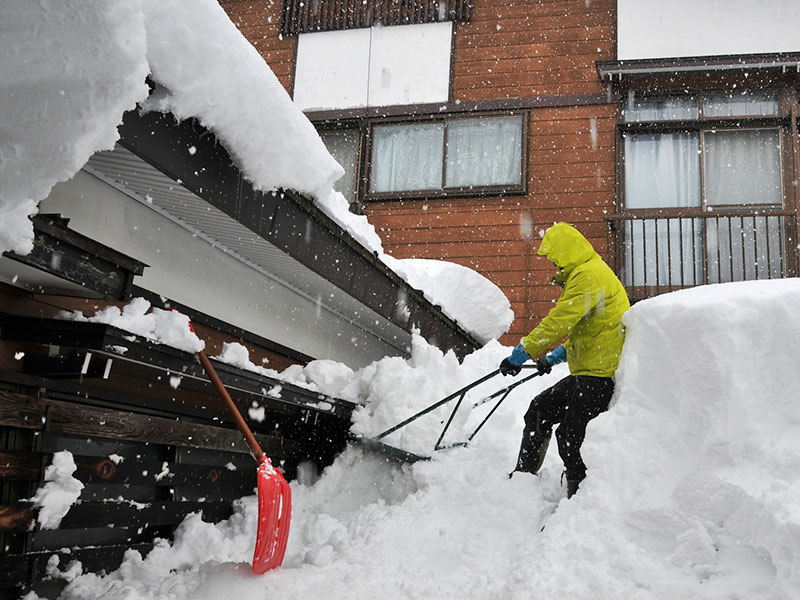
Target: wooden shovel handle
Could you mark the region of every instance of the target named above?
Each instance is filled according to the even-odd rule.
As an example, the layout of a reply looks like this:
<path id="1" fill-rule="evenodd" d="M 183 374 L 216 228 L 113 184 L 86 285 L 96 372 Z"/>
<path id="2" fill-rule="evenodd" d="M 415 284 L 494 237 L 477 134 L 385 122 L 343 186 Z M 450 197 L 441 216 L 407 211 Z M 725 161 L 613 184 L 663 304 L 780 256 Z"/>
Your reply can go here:
<path id="1" fill-rule="evenodd" d="M 220 396 L 223 398 L 239 429 L 244 436 L 248 444 L 255 459 L 260 462 L 264 456 L 263 452 L 253 434 L 219 378 L 213 366 L 204 351 L 200 350 L 197 354 L 203 367 Z"/>

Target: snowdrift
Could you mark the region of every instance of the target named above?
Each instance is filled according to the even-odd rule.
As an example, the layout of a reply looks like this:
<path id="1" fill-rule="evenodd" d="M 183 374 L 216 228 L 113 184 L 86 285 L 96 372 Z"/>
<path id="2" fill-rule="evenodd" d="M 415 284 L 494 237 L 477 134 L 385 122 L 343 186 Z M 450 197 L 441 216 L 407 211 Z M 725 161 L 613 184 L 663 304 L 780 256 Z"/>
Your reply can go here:
<path id="1" fill-rule="evenodd" d="M 787 599 L 800 597 L 800 377 L 795 358 L 800 356 L 800 279 L 702 287 L 637 303 L 626 316 L 628 336 L 618 374 L 618 388 L 609 411 L 591 422 L 583 450 L 590 473 L 575 498 L 567 500 L 560 484 L 561 464 L 554 444 L 538 477 L 519 474 L 509 479 L 529 398 L 565 374 L 564 365 L 513 394 L 469 447 L 438 452 L 431 461 L 401 466 L 351 447 L 312 486 L 293 483 L 295 513 L 284 567 L 259 578 L 250 575 L 247 563 L 256 531 L 251 498 L 239 502 L 240 513 L 218 526 L 187 518 L 173 545 L 163 544 L 144 559 L 133 552 L 119 571 L 104 577 L 80 575 L 66 589 L 62 598 Z M 403 373 L 410 383 L 383 375 L 366 386 L 366 371 L 354 374 L 360 388 L 374 401 L 390 389 L 409 411 L 421 393 L 414 365 L 432 377 L 474 379 L 495 367 L 499 356 L 508 351 L 493 343 L 458 365 L 419 344 Z M 474 410 L 465 420 L 473 423 L 488 407 Z M 76 567 L 64 571 L 65 577 L 74 578 Z M 381 373 L 381 362 L 366 369 Z"/>

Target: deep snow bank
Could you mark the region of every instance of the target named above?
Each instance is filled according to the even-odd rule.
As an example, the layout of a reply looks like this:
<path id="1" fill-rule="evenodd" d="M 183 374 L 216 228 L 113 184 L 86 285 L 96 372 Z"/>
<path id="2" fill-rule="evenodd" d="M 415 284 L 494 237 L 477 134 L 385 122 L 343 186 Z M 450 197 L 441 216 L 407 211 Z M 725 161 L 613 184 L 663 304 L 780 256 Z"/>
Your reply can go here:
<path id="1" fill-rule="evenodd" d="M 430 461 L 400 467 L 356 447 L 345 451 L 314 486 L 292 483 L 295 513 L 284 567 L 261 577 L 250 576 L 246 563 L 251 556 L 256 531 L 252 497 L 239 504 L 245 511 L 219 526 L 188 518 L 172 547 L 165 545 L 143 560 L 133 552 L 119 571 L 104 577 L 85 575 L 70 583 L 63 598 L 242 598 L 325 599 L 536 599 L 569 598 L 789 600 L 800 597 L 797 565 L 800 554 L 800 412 L 796 400 L 800 379 L 794 364 L 800 353 L 800 280 L 715 285 L 661 297 L 636 304 L 627 315 L 628 333 L 613 407 L 591 423 L 583 450 L 590 473 L 576 497 L 566 501 L 559 479 L 561 464 L 553 443 L 540 476 L 504 476 L 514 463 L 527 399 L 565 374 L 564 367 L 512 394 L 469 447 L 437 453 Z M 491 343 L 459 365 L 420 344 L 403 370 L 390 358 L 354 375 L 360 389 L 376 401 L 390 391 L 406 411 L 416 411 L 429 401 L 419 390 L 450 380 L 453 388 L 492 369 L 508 350 Z M 486 405 L 464 418 L 470 425 L 485 416 Z"/>
<path id="2" fill-rule="evenodd" d="M 596 470 L 588 491 L 608 500 L 608 508 L 625 516 L 625 525 L 645 530 L 644 540 L 653 543 L 653 529 L 642 526 L 642 520 L 662 523 L 661 535 L 674 535 L 668 560 L 710 584 L 743 576 L 759 565 L 774 571 L 774 587 L 764 582 L 763 589 L 753 588 L 748 599 L 771 590 L 775 597 L 800 598 L 800 372 L 797 365 L 800 354 L 800 279 L 706 286 L 658 297 L 635 306 L 627 316 L 628 336 L 618 376 L 621 394 L 617 406 L 597 424 L 596 435 L 586 455 Z M 745 566 L 743 574 L 734 559 L 745 550 L 765 563 Z"/>
<path id="3" fill-rule="evenodd" d="M 522 562 L 542 552 L 568 570 L 589 568 L 585 579 L 572 590 L 584 595 L 610 589 L 625 598 L 762 598 L 787 599 L 800 597 L 798 562 L 800 551 L 800 411 L 797 400 L 800 378 L 795 362 L 800 354 L 800 279 L 707 286 L 658 297 L 635 305 L 626 316 L 628 333 L 618 374 L 618 392 L 612 409 L 591 423 L 584 452 L 590 475 L 574 502 L 565 503 L 553 516 L 534 549 L 521 555 Z M 526 586 L 553 585 L 540 572 L 525 576 Z M 566 531 L 580 531 L 581 544 L 570 543 Z"/>

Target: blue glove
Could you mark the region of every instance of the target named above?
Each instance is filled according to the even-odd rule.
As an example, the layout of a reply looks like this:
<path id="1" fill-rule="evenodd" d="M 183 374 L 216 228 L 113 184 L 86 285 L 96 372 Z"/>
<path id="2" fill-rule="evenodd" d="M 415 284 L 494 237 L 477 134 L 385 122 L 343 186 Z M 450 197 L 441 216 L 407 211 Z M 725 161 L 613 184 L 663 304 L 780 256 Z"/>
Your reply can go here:
<path id="1" fill-rule="evenodd" d="M 567 356 L 566 351 L 563 345 L 560 345 L 545 357 L 552 367 L 553 366 L 567 361 Z"/>
<path id="2" fill-rule="evenodd" d="M 504 376 L 509 375 L 516 376 L 521 370 L 521 365 L 531 358 L 525 351 L 521 343 L 515 347 L 510 356 L 506 358 L 501 362 L 499 367 L 500 373 Z"/>
<path id="3" fill-rule="evenodd" d="M 527 353 L 524 348 L 522 344 L 518 344 L 513 350 L 511 354 L 508 358 L 509 363 L 515 366 L 520 366 L 531 358 Z"/>
<path id="4" fill-rule="evenodd" d="M 536 362 L 536 364 L 538 375 L 544 375 L 550 373 L 553 366 L 564 362 L 567 360 L 566 351 L 562 344 L 545 356 L 539 358 Z"/>

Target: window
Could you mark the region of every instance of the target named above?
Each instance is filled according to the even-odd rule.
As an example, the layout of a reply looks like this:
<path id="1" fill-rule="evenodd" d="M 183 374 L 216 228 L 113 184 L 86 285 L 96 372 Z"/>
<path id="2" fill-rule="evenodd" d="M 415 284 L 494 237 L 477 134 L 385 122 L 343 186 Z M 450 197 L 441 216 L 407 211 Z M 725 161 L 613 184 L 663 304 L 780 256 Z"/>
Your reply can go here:
<path id="1" fill-rule="evenodd" d="M 485 116 L 456 118 L 412 123 L 382 123 L 373 125 L 372 135 L 369 196 L 377 198 L 401 195 L 445 195 L 489 192 L 496 193 L 524 193 L 523 163 L 524 115 Z"/>
<path id="2" fill-rule="evenodd" d="M 632 216 L 624 221 L 625 281 L 628 286 L 664 286 L 679 287 L 704 283 L 780 277 L 786 274 L 784 217 L 770 213 L 780 213 L 783 207 L 782 132 L 779 122 L 777 94 L 756 93 L 655 99 L 629 97 L 623 110 L 624 188 L 623 213 Z"/>

